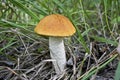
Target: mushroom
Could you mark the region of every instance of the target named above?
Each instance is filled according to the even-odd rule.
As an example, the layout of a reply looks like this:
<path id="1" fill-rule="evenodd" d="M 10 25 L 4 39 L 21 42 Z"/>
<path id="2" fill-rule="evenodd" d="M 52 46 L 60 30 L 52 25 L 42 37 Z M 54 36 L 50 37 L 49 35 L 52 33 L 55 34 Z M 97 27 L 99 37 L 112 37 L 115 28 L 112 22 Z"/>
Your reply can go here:
<path id="1" fill-rule="evenodd" d="M 64 44 L 63 39 L 65 37 L 73 35 L 76 31 L 74 27 L 70 21 L 69 19 L 62 15 L 58 14 L 54 14 L 47 16 L 42 19 L 35 28 L 34 31 L 38 34 L 42 35 L 49 36 L 49 44 L 50 54 L 51 58 L 55 60 L 54 62 L 53 60 L 53 64 L 55 68 L 55 70 L 57 74 L 61 74 L 63 72 L 66 65 L 66 57 Z"/>

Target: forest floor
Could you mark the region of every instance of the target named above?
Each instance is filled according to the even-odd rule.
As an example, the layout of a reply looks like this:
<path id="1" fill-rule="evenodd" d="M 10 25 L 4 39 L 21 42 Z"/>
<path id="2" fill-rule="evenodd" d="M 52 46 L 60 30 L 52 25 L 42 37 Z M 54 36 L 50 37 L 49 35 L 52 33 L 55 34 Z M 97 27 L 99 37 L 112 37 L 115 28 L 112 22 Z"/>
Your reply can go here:
<path id="1" fill-rule="evenodd" d="M 61 75 L 56 75 L 54 69 L 53 64 L 52 66 L 52 61 L 50 57 L 48 43 L 48 38 L 37 36 L 36 36 L 33 34 L 29 35 L 25 35 L 20 32 L 19 30 L 15 29 L 8 30 L 1 28 L 2 29 L 7 31 L 3 34 L 5 36 L 3 40 L 1 41 L 0 42 L 0 47 L 4 47 L 4 49 L 1 49 L 0 62 L 0 79 L 3 80 L 56 80 L 54 79 L 63 80 L 77 80 L 77 79 L 81 80 L 82 78 L 82 76 L 86 75 L 90 70 L 91 72 L 95 70 L 94 75 L 89 76 L 89 80 L 114 80 L 114 77 L 116 69 L 118 62 L 116 48 L 115 46 L 109 45 L 102 42 L 92 41 L 91 42 L 89 46 L 91 51 L 91 53 L 90 54 L 86 54 L 85 51 L 81 45 L 81 44 L 68 43 L 68 39 L 66 37 L 65 41 L 65 45 L 67 60 L 67 65 L 65 69 L 65 72 Z M 101 66 L 105 66 L 101 68 L 100 69 Z M 3 46 L 8 45 L 5 47 Z M 114 59 L 111 58 L 114 57 Z M 8 40 L 10 39 L 11 41 Z M 105 63 L 108 62 L 110 63 Z M 13 42 L 14 40 L 14 44 Z"/>

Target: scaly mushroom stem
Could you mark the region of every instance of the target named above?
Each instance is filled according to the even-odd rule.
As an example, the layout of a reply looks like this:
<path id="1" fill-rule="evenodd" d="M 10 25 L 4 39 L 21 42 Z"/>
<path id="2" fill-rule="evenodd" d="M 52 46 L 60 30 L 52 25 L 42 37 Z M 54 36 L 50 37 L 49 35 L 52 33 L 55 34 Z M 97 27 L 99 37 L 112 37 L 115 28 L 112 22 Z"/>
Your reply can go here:
<path id="1" fill-rule="evenodd" d="M 120 37 L 119 39 L 119 43 L 118 44 L 117 51 L 120 55 Z"/>
<path id="2" fill-rule="evenodd" d="M 49 45 L 51 58 L 55 60 L 54 62 L 53 60 L 53 64 L 55 68 L 55 70 L 57 74 L 61 74 L 64 70 L 64 68 L 66 64 L 66 58 L 64 45 L 63 38 L 57 37 L 49 37 Z"/>

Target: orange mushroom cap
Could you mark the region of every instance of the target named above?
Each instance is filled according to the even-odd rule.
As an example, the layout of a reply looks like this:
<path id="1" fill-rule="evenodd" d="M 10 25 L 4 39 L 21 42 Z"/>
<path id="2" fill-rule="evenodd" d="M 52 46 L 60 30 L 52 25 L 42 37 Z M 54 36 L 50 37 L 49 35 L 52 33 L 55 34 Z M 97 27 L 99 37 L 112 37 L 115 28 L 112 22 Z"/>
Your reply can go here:
<path id="1" fill-rule="evenodd" d="M 73 25 L 67 17 L 66 19 L 66 17 L 59 14 L 54 14 L 47 16 L 41 20 L 35 28 L 34 31 L 39 34 L 42 35 L 51 36 L 55 36 L 60 37 L 69 36 L 73 35 L 76 31 Z"/>

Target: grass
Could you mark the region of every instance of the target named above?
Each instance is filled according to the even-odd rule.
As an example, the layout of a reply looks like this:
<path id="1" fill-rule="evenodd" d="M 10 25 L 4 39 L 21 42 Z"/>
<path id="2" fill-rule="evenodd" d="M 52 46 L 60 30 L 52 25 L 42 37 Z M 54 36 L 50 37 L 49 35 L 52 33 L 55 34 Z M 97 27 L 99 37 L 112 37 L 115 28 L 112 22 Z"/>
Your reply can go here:
<path id="1" fill-rule="evenodd" d="M 115 58 L 118 56 L 117 52 L 114 56 L 109 54 L 117 47 L 118 41 L 117 43 L 117 39 L 119 36 L 120 30 L 119 26 L 120 22 L 120 4 L 119 6 L 120 2 L 119 0 L 102 0 L 104 1 L 98 0 L 44 0 L 12 0 L 9 0 L 5 1 L 1 1 L 0 4 L 0 55 L 1 61 L 0 63 L 4 65 L 0 65 L 1 66 L 0 73 L 0 75 L 2 71 L 6 73 L 1 75 L 0 78 L 16 79 L 14 78 L 29 79 L 36 79 L 38 78 L 45 79 L 44 75 L 48 76 L 45 78 L 50 78 L 52 79 L 56 77 L 56 76 L 52 67 L 52 70 L 50 65 L 49 64 L 50 60 L 49 59 L 48 38 L 41 36 L 39 36 L 33 32 L 34 28 L 39 21 L 40 20 L 47 15 L 55 13 L 58 13 L 63 15 L 69 18 L 75 27 L 77 32 L 76 33 L 76 34 L 72 36 L 70 40 L 71 44 L 70 44 L 66 45 L 71 48 L 71 53 L 70 50 L 66 48 L 67 55 L 68 61 L 70 57 L 74 58 L 74 63 L 76 63 L 77 64 L 73 64 L 74 68 L 68 67 L 66 69 L 66 73 L 61 76 L 57 76 L 57 78 L 61 78 L 71 80 L 75 78 L 78 80 L 85 80 L 89 79 L 94 75 L 99 76 L 101 72 L 99 71 L 103 69 L 107 70 L 106 68 L 108 65 L 116 60 L 119 61 Z M 120 73 L 116 72 L 116 74 L 115 79 L 118 80 L 117 75 Z M 38 71 L 35 72 L 34 65 Z M 118 69 L 119 67 L 114 66 L 113 68 Z M 3 69 L 7 67 L 7 72 Z M 45 59 L 48 59 L 48 61 L 44 62 Z M 15 64 L 10 65 L 11 62 Z M 112 64 L 112 65 L 117 65 L 118 61 L 116 64 Z M 33 78 L 29 76 L 34 75 Z M 66 41 L 65 45 L 66 44 L 67 44 L 67 39 Z M 72 54 L 74 55 L 70 55 L 70 53 Z M 109 56 L 108 58 L 107 60 L 107 56 Z M 76 59 L 79 58 L 78 60 Z M 8 72 L 10 71 L 11 73 Z"/>

